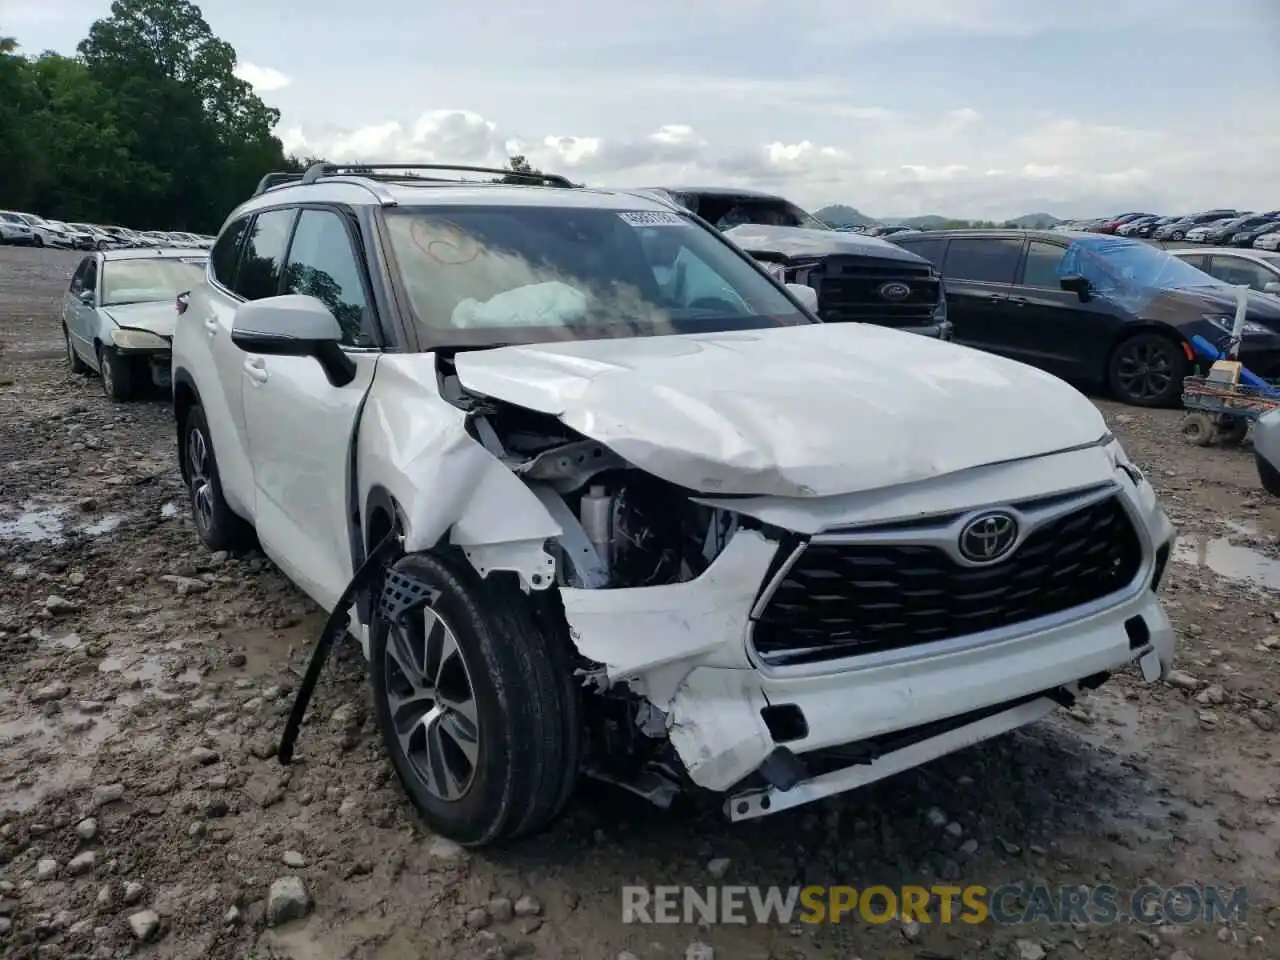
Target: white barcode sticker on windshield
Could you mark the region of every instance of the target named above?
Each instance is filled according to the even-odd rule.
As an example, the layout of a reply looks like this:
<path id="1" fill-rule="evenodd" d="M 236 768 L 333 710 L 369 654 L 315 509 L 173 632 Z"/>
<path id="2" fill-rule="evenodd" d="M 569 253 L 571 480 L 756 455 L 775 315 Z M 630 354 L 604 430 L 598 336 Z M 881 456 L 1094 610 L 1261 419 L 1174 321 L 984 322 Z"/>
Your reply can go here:
<path id="1" fill-rule="evenodd" d="M 681 217 L 676 214 L 663 211 L 622 211 L 618 214 L 625 222 L 632 226 L 639 227 L 668 226 L 683 226 L 684 222 Z"/>

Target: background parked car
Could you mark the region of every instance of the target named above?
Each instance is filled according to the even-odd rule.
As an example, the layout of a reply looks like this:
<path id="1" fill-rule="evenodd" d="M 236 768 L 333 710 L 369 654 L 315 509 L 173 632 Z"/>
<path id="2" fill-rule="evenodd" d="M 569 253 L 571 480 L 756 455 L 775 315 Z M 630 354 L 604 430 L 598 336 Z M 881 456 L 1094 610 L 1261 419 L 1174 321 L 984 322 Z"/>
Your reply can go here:
<path id="1" fill-rule="evenodd" d="M 1104 234 L 1114 234 L 1118 228 L 1132 221 L 1141 217 L 1150 216 L 1150 214 L 1143 212 L 1130 212 L 1122 214 L 1115 218 L 1105 221 L 1096 228 L 1096 232 Z"/>
<path id="2" fill-rule="evenodd" d="M 1165 216 L 1152 219 L 1145 222 L 1132 231 L 1132 236 L 1145 239 L 1151 238 L 1158 229 L 1182 219 L 1182 216 Z"/>
<path id="3" fill-rule="evenodd" d="M 15 245 L 33 245 L 34 241 L 33 232 L 30 226 L 17 212 L 5 211 L 0 211 L 0 243 Z"/>
<path id="4" fill-rule="evenodd" d="M 17 216 L 23 220 L 31 229 L 34 246 L 45 246 L 69 249 L 75 245 L 70 233 L 55 227 L 41 217 L 33 214 L 22 212 L 17 212 Z"/>
<path id="5" fill-rule="evenodd" d="M 1230 242 L 1236 233 L 1270 222 L 1274 218 L 1264 215 L 1250 214 L 1203 226 L 1188 234 L 1188 239 L 1194 239 L 1193 234 L 1203 234 L 1198 242 L 1206 242 L 1212 244 L 1220 244 Z"/>
<path id="6" fill-rule="evenodd" d="M 73 249 L 84 250 L 90 250 L 95 248 L 95 241 L 93 235 L 89 232 L 61 221 L 51 220 L 44 221 L 53 229 L 66 235 L 70 240 L 70 244 Z"/>
<path id="7" fill-rule="evenodd" d="M 1131 236 L 1139 229 L 1144 226 L 1152 223 L 1161 218 L 1156 215 L 1147 215 L 1134 218 L 1118 226 L 1114 231 L 1117 236 Z"/>
<path id="8" fill-rule="evenodd" d="M 88 233 L 92 239 L 92 249 L 105 250 L 123 246 L 123 241 L 115 237 L 98 226 L 85 223 L 69 223 L 72 228 Z"/>
<path id="9" fill-rule="evenodd" d="M 1181 241 L 1186 239 L 1188 231 L 1201 225 L 1240 215 L 1238 211 L 1227 209 L 1219 209 L 1193 214 L 1159 228 L 1152 235 L 1154 239 L 1163 240 Z"/>
<path id="10" fill-rule="evenodd" d="M 1280 230 L 1280 216 L 1274 216 L 1262 223 L 1244 230 L 1238 231 L 1227 239 L 1226 245 L 1247 248 L 1252 247 L 1257 238 L 1268 233 Z"/>
<path id="11" fill-rule="evenodd" d="M 1228 284 L 1235 285 L 1245 285 L 1258 292 L 1280 296 L 1280 254 L 1221 247 L 1220 248 L 1172 250 L 1168 252 L 1186 263 Z"/>
<path id="12" fill-rule="evenodd" d="M 1188 340 L 1197 334 L 1217 344 L 1229 336 L 1235 311 L 1236 290 L 1144 241 L 1077 233 L 990 230 L 986 231 L 941 231 L 896 237 L 891 240 L 928 258 L 942 269 L 954 341 L 1028 363 L 1075 383 L 1106 385 L 1117 399 L 1138 406 L 1169 406 L 1180 402 L 1183 378 L 1192 368 L 1194 353 Z M 1280 375 L 1280 304 L 1269 295 L 1251 293 L 1241 359 L 1260 376 Z"/>

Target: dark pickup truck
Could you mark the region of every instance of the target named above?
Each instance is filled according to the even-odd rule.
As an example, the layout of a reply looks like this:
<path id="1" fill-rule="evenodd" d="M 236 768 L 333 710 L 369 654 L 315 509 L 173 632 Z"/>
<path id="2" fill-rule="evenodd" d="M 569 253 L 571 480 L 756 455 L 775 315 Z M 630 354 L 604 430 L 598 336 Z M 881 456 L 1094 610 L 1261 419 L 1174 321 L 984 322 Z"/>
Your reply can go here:
<path id="1" fill-rule="evenodd" d="M 685 208 L 722 231 L 734 243 L 762 263 L 782 282 L 807 285 L 817 293 L 819 317 L 825 322 L 864 322 L 943 339 L 952 339 L 942 279 L 936 268 L 926 259 L 879 238 L 834 230 L 785 198 L 754 191 L 725 188 L 660 187 L 639 191 Z"/>

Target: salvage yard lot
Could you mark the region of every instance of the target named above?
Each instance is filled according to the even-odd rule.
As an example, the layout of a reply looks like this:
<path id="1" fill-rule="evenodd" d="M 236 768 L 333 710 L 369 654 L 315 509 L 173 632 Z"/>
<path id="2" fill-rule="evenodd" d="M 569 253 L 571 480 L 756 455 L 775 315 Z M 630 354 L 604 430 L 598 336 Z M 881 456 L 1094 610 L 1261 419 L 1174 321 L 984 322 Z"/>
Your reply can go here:
<path id="1" fill-rule="evenodd" d="M 1163 589 L 1181 640 L 1177 682 L 1148 688 L 1135 673 L 1117 677 L 1068 714 L 820 806 L 733 827 L 696 803 L 663 815 L 604 788 L 587 788 L 551 832 L 509 851 L 469 855 L 421 830 L 395 783 L 373 726 L 358 650 L 343 650 L 319 687 L 291 769 L 271 757 L 322 615 L 262 558 L 208 555 L 194 534 L 177 470 L 170 413 L 163 397 L 124 406 L 108 403 L 95 380 L 68 373 L 56 315 L 76 254 L 0 248 L 0 954 L 6 957 L 357 958 L 481 957 L 680 958 L 697 941 L 722 958 L 1134 958 L 1275 956 L 1280 942 L 1280 794 L 1275 731 L 1280 721 L 1280 563 L 1273 558 L 1280 506 L 1259 490 L 1248 451 L 1184 447 L 1177 436 L 1178 414 L 1099 404 L 1135 461 L 1149 474 L 1183 539 Z M 1122 891 L 1187 882 L 1249 887 L 1248 922 L 1225 925 L 875 925 L 730 927 L 624 926 L 621 888 L 626 885 L 999 884 L 1038 880 L 1053 884 L 1110 884 Z M 286 876 L 300 879 L 307 900 L 269 914 L 268 888 Z"/>

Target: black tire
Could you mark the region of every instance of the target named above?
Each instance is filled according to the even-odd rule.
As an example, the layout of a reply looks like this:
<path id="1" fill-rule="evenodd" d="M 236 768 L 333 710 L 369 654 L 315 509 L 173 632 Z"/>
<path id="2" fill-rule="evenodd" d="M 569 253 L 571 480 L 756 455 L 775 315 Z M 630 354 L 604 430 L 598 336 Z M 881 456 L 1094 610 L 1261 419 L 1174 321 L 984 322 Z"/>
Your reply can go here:
<path id="1" fill-rule="evenodd" d="M 232 510 L 222 494 L 216 460 L 205 415 L 198 404 L 186 411 L 181 427 L 180 455 L 184 458 L 183 472 L 187 482 L 189 503 L 198 535 L 209 550 L 239 552 L 252 546 L 255 538 L 251 525 Z"/>
<path id="2" fill-rule="evenodd" d="M 1280 472 L 1262 456 L 1255 452 L 1255 461 L 1260 481 L 1264 489 L 1273 496 L 1280 497 Z"/>
<path id="3" fill-rule="evenodd" d="M 33 247 L 43 247 L 44 243 L 43 238 L 37 234 L 33 234 L 32 243 Z"/>
<path id="4" fill-rule="evenodd" d="M 1140 407 L 1174 407 L 1180 405 L 1184 377 L 1189 373 L 1190 365 L 1180 345 L 1172 337 L 1153 331 L 1143 331 L 1126 338 L 1114 347 L 1108 361 L 1108 381 L 1113 397 L 1125 403 Z"/>
<path id="5" fill-rule="evenodd" d="M 1181 241 L 1185 239 L 1185 233 L 1180 230 L 1175 230 L 1170 234 L 1170 239 L 1174 241 Z"/>
<path id="6" fill-rule="evenodd" d="M 410 629 L 389 626 L 376 613 L 370 637 L 371 675 L 378 726 L 395 772 L 418 813 L 431 830 L 467 847 L 497 845 L 543 829 L 563 810 L 579 776 L 580 706 L 565 637 L 539 627 L 527 597 L 512 585 L 481 578 L 469 569 L 456 569 L 435 556 L 418 554 L 402 558 L 392 569 L 426 583 L 439 593 L 432 603 L 409 614 Z M 447 647 L 450 639 L 464 670 L 435 663 L 426 651 L 424 624 L 435 622 L 435 636 Z M 440 718 L 431 729 L 437 731 L 435 750 L 428 753 L 426 727 L 415 718 L 432 713 Z M 475 761 L 468 764 L 461 742 L 474 747 Z M 471 701 L 463 701 L 459 679 L 468 681 Z M 447 704 L 434 693 L 450 685 Z M 423 651 L 420 659 L 411 651 L 415 640 Z M 438 782 L 444 772 L 451 774 L 448 784 Z"/>
<path id="7" fill-rule="evenodd" d="M 63 331 L 66 348 L 68 364 L 71 373 L 79 375 L 85 374 L 89 368 L 75 351 L 68 330 L 64 323 Z"/>
<path id="8" fill-rule="evenodd" d="M 124 402 L 130 400 L 136 394 L 137 380 L 134 363 L 128 358 L 123 356 L 111 347 L 99 346 L 98 350 L 99 370 L 104 392 L 108 398 L 116 402 Z"/>
<path id="9" fill-rule="evenodd" d="M 1209 415 L 1202 412 L 1191 412 L 1185 415 L 1180 426 L 1180 433 L 1186 441 L 1196 446 L 1207 447 L 1214 443 L 1216 435 L 1215 425 Z"/>
<path id="10" fill-rule="evenodd" d="M 100 251 L 104 251 L 108 249 L 109 245 L 107 241 L 103 240 L 98 240 L 96 244 L 96 249 Z"/>

